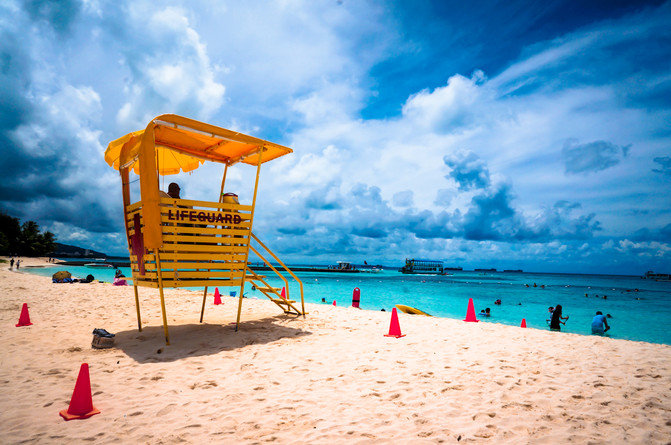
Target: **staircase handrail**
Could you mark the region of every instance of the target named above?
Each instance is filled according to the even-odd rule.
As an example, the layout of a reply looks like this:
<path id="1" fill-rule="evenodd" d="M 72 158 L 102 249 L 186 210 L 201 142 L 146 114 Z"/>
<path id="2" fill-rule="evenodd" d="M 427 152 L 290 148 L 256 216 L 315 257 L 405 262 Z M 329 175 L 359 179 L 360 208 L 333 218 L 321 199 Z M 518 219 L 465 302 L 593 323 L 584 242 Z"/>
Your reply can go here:
<path id="1" fill-rule="evenodd" d="M 303 282 L 302 281 L 274 254 L 263 242 L 262 243 L 259 239 L 254 233 L 250 231 L 250 236 L 271 255 L 299 284 L 301 296 L 301 307 L 303 316 L 305 317 L 304 296 Z M 287 287 L 287 293 L 288 291 L 288 285 Z M 269 266 L 271 265 L 266 262 Z M 287 295 L 288 298 L 288 292 Z"/>
<path id="2" fill-rule="evenodd" d="M 289 288 L 288 281 L 276 268 L 271 265 L 269 261 L 260 254 L 254 247 L 250 245 L 250 249 L 277 275 L 284 281 L 286 290 L 286 296 L 288 300 L 289 298 Z M 252 270 L 253 272 L 253 267 Z"/>

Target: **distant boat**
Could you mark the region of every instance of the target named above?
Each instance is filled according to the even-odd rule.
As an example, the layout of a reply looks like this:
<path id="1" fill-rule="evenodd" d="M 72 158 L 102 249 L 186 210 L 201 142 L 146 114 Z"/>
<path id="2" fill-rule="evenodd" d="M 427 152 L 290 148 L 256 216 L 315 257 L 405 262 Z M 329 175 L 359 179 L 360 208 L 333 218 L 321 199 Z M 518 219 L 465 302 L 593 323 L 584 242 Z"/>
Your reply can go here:
<path id="1" fill-rule="evenodd" d="M 652 272 L 654 271 L 648 271 L 643 278 L 650 279 L 657 281 L 671 281 L 671 274 L 657 273 Z"/>
<path id="2" fill-rule="evenodd" d="M 439 275 L 443 274 L 444 270 L 442 261 L 424 260 L 408 259 L 406 258 L 405 266 L 400 269 L 400 272 L 407 274 L 435 274 Z"/>
<path id="3" fill-rule="evenodd" d="M 114 266 L 110 264 L 102 263 L 88 263 L 83 265 L 86 267 L 93 268 L 113 268 Z"/>
<path id="4" fill-rule="evenodd" d="M 505 270 L 502 272 L 509 273 L 521 273 L 524 271 L 520 269 L 515 269 L 517 270 Z"/>
<path id="5" fill-rule="evenodd" d="M 482 268 L 477 268 L 473 270 L 476 272 L 497 272 L 497 269 L 495 268 L 484 269 Z"/>

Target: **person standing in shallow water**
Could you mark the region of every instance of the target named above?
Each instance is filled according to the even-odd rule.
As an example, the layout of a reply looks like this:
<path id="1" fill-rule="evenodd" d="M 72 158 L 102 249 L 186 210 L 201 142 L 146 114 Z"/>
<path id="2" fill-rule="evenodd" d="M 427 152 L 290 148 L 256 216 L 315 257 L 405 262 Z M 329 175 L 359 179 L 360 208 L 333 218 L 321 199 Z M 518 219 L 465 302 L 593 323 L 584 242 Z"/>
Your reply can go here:
<path id="1" fill-rule="evenodd" d="M 569 316 L 563 317 L 562 314 L 562 305 L 556 305 L 554 310 L 552 313 L 552 317 L 550 323 L 550 329 L 553 330 L 557 330 L 557 331 L 561 330 L 560 323 L 565 325 L 566 321 L 560 321 L 563 320 L 568 320 Z"/>
<path id="2" fill-rule="evenodd" d="M 595 316 L 592 321 L 591 326 L 592 334 L 597 334 L 602 335 L 611 328 L 610 327 L 607 322 L 607 316 L 604 316 L 601 311 L 597 311 Z"/>

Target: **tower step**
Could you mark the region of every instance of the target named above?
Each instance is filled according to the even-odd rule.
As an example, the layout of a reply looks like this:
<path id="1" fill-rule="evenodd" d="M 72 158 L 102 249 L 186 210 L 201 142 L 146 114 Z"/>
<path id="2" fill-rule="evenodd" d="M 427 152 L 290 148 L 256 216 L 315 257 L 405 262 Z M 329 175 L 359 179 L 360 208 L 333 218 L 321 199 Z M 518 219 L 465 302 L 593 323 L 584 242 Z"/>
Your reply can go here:
<path id="1" fill-rule="evenodd" d="M 281 288 L 269 287 L 257 287 L 258 290 L 265 292 L 276 292 L 281 290 Z"/>
<path id="2" fill-rule="evenodd" d="M 254 281 L 254 280 L 266 278 L 266 276 L 261 275 L 257 275 L 249 274 L 251 275 L 246 275 L 245 279 L 247 280 L 245 281 Z"/>

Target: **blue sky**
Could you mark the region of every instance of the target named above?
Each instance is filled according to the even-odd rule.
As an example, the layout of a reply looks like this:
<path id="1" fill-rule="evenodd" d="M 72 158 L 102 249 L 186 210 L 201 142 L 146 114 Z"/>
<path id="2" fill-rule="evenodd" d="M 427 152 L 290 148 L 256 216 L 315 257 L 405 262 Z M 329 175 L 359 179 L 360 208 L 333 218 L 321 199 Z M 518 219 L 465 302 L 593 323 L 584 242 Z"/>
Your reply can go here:
<path id="1" fill-rule="evenodd" d="M 440 259 L 454 266 L 516 268 L 533 271 L 643 274 L 647 270 L 671 270 L 671 6 L 670 2 L 478 2 L 376 2 L 350 1 L 298 2 L 68 1 L 10 1 L 0 4 L 0 175 L 0 208 L 23 219 L 33 219 L 56 234 L 59 241 L 116 254 L 125 254 L 119 178 L 101 156 L 109 141 L 145 126 L 152 117 L 165 113 L 180 114 L 291 146 L 295 153 L 268 164 L 262 171 L 255 232 L 288 261 L 329 263 L 338 260 L 399 265 L 406 257 Z M 194 173 L 168 177 L 165 184 L 177 179 L 187 197 L 211 200 L 217 196 L 222 167 L 210 164 Z M 251 171 L 240 165 L 229 174 L 229 190 L 251 201 Z"/>

